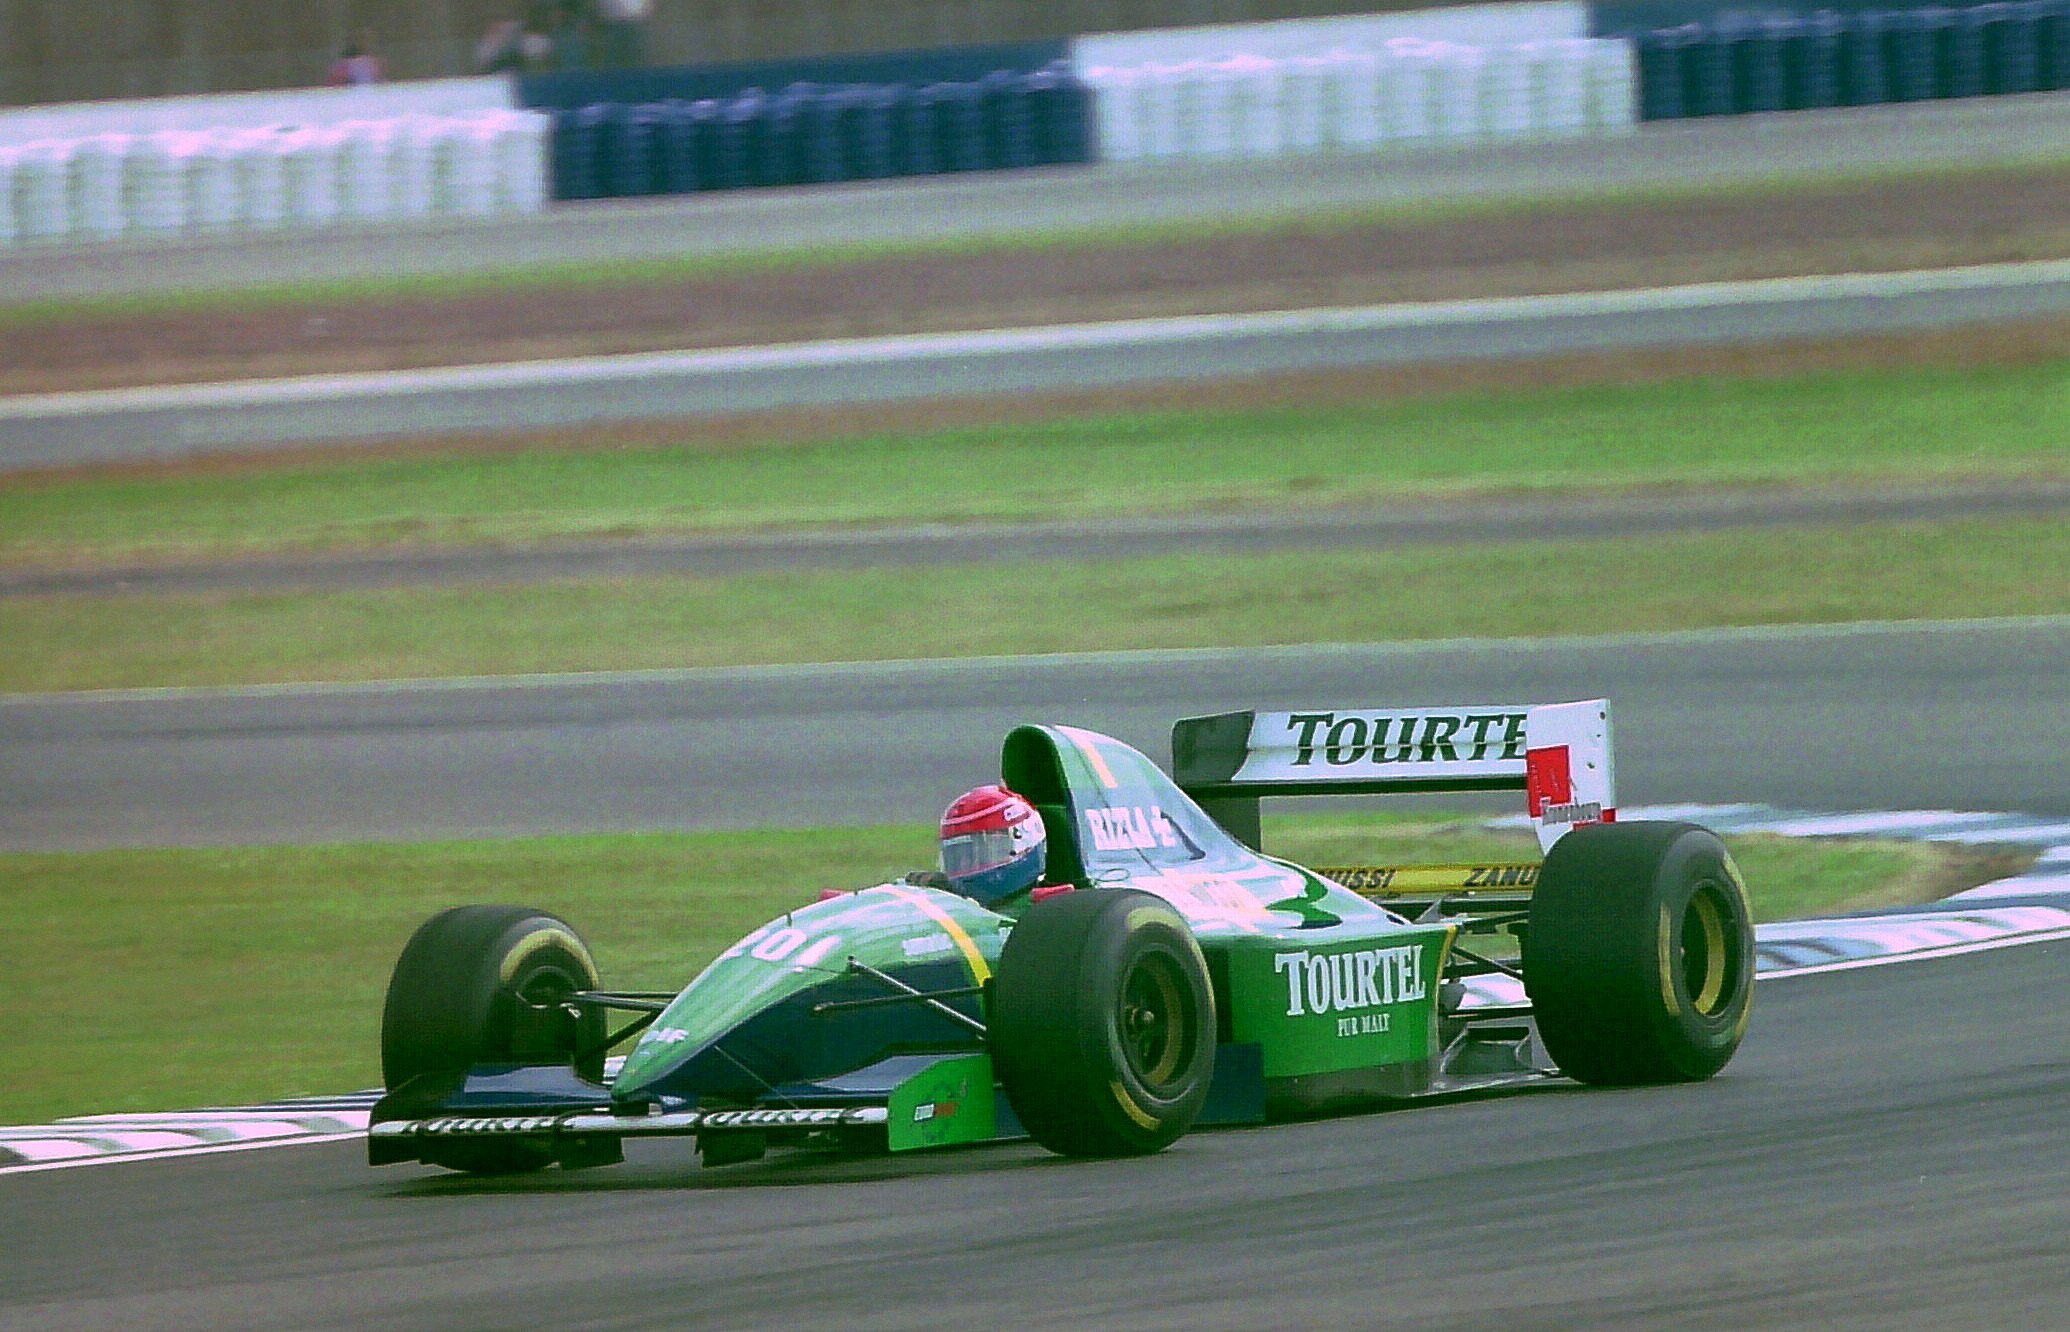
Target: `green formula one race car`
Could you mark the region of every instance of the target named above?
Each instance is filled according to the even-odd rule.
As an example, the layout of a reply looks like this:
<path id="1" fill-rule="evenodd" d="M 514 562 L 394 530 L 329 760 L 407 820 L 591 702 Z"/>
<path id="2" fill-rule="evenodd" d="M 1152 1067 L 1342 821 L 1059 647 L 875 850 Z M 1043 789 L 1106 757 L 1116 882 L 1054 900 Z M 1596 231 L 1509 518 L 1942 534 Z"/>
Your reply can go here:
<path id="1" fill-rule="evenodd" d="M 1065 1156 L 1107 1157 L 1159 1151 L 1196 1125 L 1259 1123 L 1564 1077 L 1596 1085 L 1704 1080 L 1727 1064 L 1746 1031 L 1754 979 L 1750 911 L 1737 868 L 1716 835 L 1693 824 L 1617 821 L 1607 702 L 1556 705 L 1229 713 L 1175 724 L 1172 776 L 1119 740 L 1068 725 L 1021 725 L 1004 739 L 1001 780 L 1036 809 L 1047 832 L 1047 881 L 984 905 L 929 874 L 821 897 L 746 935 L 673 995 L 608 991 L 576 930 L 552 915 L 519 907 L 465 906 L 433 916 L 408 942 L 392 974 L 382 1025 L 385 1094 L 371 1114 L 369 1158 L 494 1174 L 619 1162 L 626 1138 L 692 1137 L 706 1166 L 755 1159 L 773 1147 L 894 1152 L 1027 1136 Z M 1259 801 L 1267 796 L 1520 789 L 1545 853 L 1541 863 L 1304 869 L 1259 848 Z M 638 1037 L 608 1075 L 607 1052 Z"/>

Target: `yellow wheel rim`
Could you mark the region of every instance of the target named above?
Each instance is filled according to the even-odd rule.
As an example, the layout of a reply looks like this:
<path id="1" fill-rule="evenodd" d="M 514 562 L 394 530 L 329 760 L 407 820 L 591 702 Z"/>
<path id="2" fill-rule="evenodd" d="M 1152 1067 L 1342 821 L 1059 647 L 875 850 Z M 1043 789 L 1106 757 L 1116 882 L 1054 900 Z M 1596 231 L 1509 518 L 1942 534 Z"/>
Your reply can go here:
<path id="1" fill-rule="evenodd" d="M 1719 899 L 1717 886 L 1707 882 L 1699 886 L 1684 914 L 1682 926 L 1682 961 L 1685 981 L 1694 1009 L 1705 1017 L 1718 1016 L 1733 969 L 1727 943 L 1725 910 Z"/>

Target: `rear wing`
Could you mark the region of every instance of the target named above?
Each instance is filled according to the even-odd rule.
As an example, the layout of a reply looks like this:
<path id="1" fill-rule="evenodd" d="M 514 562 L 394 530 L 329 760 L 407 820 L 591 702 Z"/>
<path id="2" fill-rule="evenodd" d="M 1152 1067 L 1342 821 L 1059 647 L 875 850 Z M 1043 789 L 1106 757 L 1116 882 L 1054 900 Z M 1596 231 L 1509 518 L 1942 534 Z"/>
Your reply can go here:
<path id="1" fill-rule="evenodd" d="M 1543 850 L 1575 825 L 1616 820 L 1609 703 L 1600 699 L 1560 704 L 1389 709 L 1322 709 L 1287 712 L 1242 711 L 1178 720 L 1172 730 L 1172 772 L 1176 783 L 1221 825 L 1253 849 L 1259 848 L 1259 802 L 1263 797 L 1521 790 Z"/>

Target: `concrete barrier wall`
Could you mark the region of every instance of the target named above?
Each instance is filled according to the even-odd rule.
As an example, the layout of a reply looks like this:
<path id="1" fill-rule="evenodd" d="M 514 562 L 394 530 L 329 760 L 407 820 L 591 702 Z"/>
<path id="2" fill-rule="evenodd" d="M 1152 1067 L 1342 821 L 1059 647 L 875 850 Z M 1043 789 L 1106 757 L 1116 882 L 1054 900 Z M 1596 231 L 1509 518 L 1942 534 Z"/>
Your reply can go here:
<path id="1" fill-rule="evenodd" d="M 102 134 L 0 146 L 0 247 L 276 229 L 439 216 L 479 216 L 540 211 L 549 198 L 547 165 L 551 117 L 539 112 L 500 109 L 455 116 L 416 115 L 295 127 L 267 126 Z"/>
<path id="2" fill-rule="evenodd" d="M 1589 40 L 1586 3 L 1487 4 L 1423 11 L 1089 35 L 1073 41 L 1073 61 L 1094 92 L 1099 157 L 1108 161 L 1278 156 L 1415 142 L 1608 132 L 1633 123 L 1634 73 L 1627 44 Z"/>
<path id="3" fill-rule="evenodd" d="M 1221 59 L 1087 68 L 1083 74 L 1093 90 L 1099 157 L 1105 161 L 1277 157 L 1335 151 L 1365 151 L 1402 144 L 1609 133 L 1630 127 L 1635 117 L 1634 72 L 1628 43 L 1575 38 L 1487 47 L 1395 37 L 1377 53 L 1351 50 L 1276 60 L 1243 54 Z"/>
<path id="4" fill-rule="evenodd" d="M 546 163 L 551 118 L 517 109 L 513 80 L 493 77 L 286 91 L 67 104 L 0 111 L 0 246 L 251 230 L 437 215 L 471 216 L 540 210 L 549 197 Z"/>

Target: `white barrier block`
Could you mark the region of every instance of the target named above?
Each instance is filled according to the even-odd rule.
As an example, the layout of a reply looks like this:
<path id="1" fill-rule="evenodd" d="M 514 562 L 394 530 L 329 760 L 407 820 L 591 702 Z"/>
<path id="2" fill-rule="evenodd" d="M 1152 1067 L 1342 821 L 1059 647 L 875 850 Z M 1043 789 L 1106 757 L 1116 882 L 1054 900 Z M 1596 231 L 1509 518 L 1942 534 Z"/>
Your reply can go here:
<path id="1" fill-rule="evenodd" d="M 1084 75 L 1094 94 L 1100 159 L 1110 161 L 1176 158 L 1269 157 L 1431 138 L 1495 138 L 1614 129 L 1635 123 L 1635 63 L 1629 43 L 1610 39 L 1565 38 L 1487 47 L 1396 36 L 1380 52 L 1344 48 L 1282 57 L 1247 53 L 1218 60 L 1093 66 Z"/>
<path id="2" fill-rule="evenodd" d="M 1338 64 L 1339 99 L 1337 106 L 1336 142 L 1349 149 L 1369 149 L 1382 141 L 1385 133 L 1386 114 L 1381 74 L 1382 61 L 1367 52 L 1339 52 L 1330 57 Z"/>
<path id="3" fill-rule="evenodd" d="M 411 118 L 393 124 L 394 142 L 393 151 L 389 158 L 392 214 L 401 217 L 419 217 L 431 215 L 435 205 L 435 178 L 432 145 L 425 135 L 419 118 Z"/>
<path id="4" fill-rule="evenodd" d="M 552 116 L 540 112 L 495 109 L 454 116 L 414 116 L 310 126 L 230 127 L 212 131 L 163 130 L 141 135 L 109 133 L 4 146 L 6 172 L 0 176 L 0 245 L 31 239 L 106 238 L 128 233 L 324 224 L 340 217 L 371 219 L 444 213 L 463 216 L 542 211 L 550 201 Z M 1171 127 L 1166 126 L 1164 151 L 1176 151 Z"/>
<path id="5" fill-rule="evenodd" d="M 1270 86 L 1259 81 L 1260 62 L 1255 58 L 1236 58 L 1212 63 L 1210 69 L 1214 121 L 1208 131 L 1214 156 L 1224 158 L 1254 155 L 1254 143 L 1274 132 L 1270 126 L 1260 126 L 1258 122 L 1275 114 L 1270 106 L 1260 105 L 1261 90 Z"/>
<path id="6" fill-rule="evenodd" d="M 1435 75 L 1432 132 L 1439 138 L 1478 138 L 1488 134 L 1487 59 L 1482 50 L 1448 44 L 1434 44 L 1430 57 Z"/>
<path id="7" fill-rule="evenodd" d="M 338 127 L 342 133 L 338 156 L 339 215 L 351 219 L 370 220 L 393 216 L 396 211 L 394 181 L 397 138 L 392 121 L 353 121 Z"/>
<path id="8" fill-rule="evenodd" d="M 281 125 L 328 125 L 350 120 L 394 119 L 414 115 L 456 116 L 517 107 L 515 80 L 500 75 L 426 80 L 402 80 L 369 86 L 301 88 L 264 92 L 150 97 L 145 99 L 0 107 L 0 144 L 17 145 L 39 140 L 75 140 L 106 133 L 122 133 L 140 137 L 164 131 L 203 133 L 229 128 L 257 128 Z"/>
<path id="9" fill-rule="evenodd" d="M 349 136 L 336 125 L 317 126 L 312 132 L 316 157 L 329 176 L 329 212 L 327 220 L 334 221 L 344 215 L 343 155 Z"/>
<path id="10" fill-rule="evenodd" d="M 194 134 L 176 150 L 183 165 L 187 223 L 190 228 L 204 230 L 223 230 L 239 224 L 242 214 L 236 140 L 231 135 L 219 132 Z"/>
<path id="11" fill-rule="evenodd" d="M 13 245 L 19 238 L 16 199 L 19 151 L 13 147 L 0 145 L 0 246 Z"/>
<path id="12" fill-rule="evenodd" d="M 1208 159 L 1224 159 L 1234 156 L 1237 150 L 1237 129 L 1242 113 L 1242 89 L 1240 79 L 1220 62 L 1205 62 L 1198 66 L 1189 88 L 1190 102 L 1184 114 L 1187 122 L 1184 132 L 1188 142 L 1188 155 Z"/>
<path id="13" fill-rule="evenodd" d="M 1282 138 L 1288 153 L 1311 153 L 1335 146 L 1337 89 L 1334 85 L 1334 72 L 1326 61 L 1311 57 L 1298 57 L 1282 63 L 1285 125 Z"/>
<path id="14" fill-rule="evenodd" d="M 15 197 L 19 235 L 26 239 L 60 239 L 70 234 L 72 229 L 70 186 L 72 147 L 70 142 L 43 140 L 22 145 L 18 153 L 15 181 Z"/>
<path id="15" fill-rule="evenodd" d="M 1441 70 L 1438 61 L 1423 49 L 1424 43 L 1390 43 L 1390 51 L 1382 66 L 1385 113 L 1383 137 L 1390 141 L 1415 141 L 1436 135 L 1440 113 Z"/>
<path id="16" fill-rule="evenodd" d="M 1140 85 L 1139 120 L 1143 157 L 1153 160 L 1165 160 L 1180 156 L 1183 148 L 1181 111 L 1184 98 L 1182 90 L 1192 76 L 1192 70 L 1185 66 L 1152 65 L 1144 71 L 1145 76 Z"/>
<path id="17" fill-rule="evenodd" d="M 1481 68 L 1479 87 L 1479 131 L 1483 136 L 1509 138 L 1521 136 L 1535 131 L 1532 65 L 1516 47 L 1504 47 L 1478 52 Z"/>
<path id="18" fill-rule="evenodd" d="M 535 111 L 502 112 L 491 121 L 497 127 L 495 176 L 497 205 L 503 212 L 530 213 L 542 211 L 550 200 L 549 169 L 552 117 Z"/>
<path id="19" fill-rule="evenodd" d="M 288 218 L 297 224 L 318 225 L 335 221 L 339 214 L 338 157 L 341 139 L 328 131 L 297 126 L 281 134 L 275 144 L 283 166 Z"/>
<path id="20" fill-rule="evenodd" d="M 1163 69 L 1159 77 L 1161 110 L 1153 125 L 1152 142 L 1163 156 L 1189 158 L 1205 155 L 1200 135 L 1203 121 L 1203 105 L 1207 99 L 1208 68 L 1198 61 Z"/>
<path id="21" fill-rule="evenodd" d="M 432 212 L 442 214 L 462 213 L 464 162 L 456 141 L 465 137 L 455 123 L 444 118 L 418 118 L 410 132 L 421 140 L 429 164 Z"/>
<path id="22" fill-rule="evenodd" d="M 498 192 L 497 129 L 477 119 L 462 121 L 461 143 L 462 147 L 456 190 L 461 210 L 471 216 L 482 216 L 498 211 Z"/>
<path id="23" fill-rule="evenodd" d="M 126 158 L 131 154 L 134 136 L 113 133 L 92 136 L 76 142 L 72 161 L 72 233 L 89 238 L 107 238 L 119 235 L 129 226 L 125 206 Z"/>
<path id="24" fill-rule="evenodd" d="M 1581 67 L 1559 43 L 1531 43 L 1518 46 L 1513 52 L 1523 64 L 1527 128 L 1533 134 L 1557 134 L 1572 131 L 1584 110 Z"/>
<path id="25" fill-rule="evenodd" d="M 257 229 L 269 229 L 281 226 L 288 216 L 286 168 L 278 145 L 279 131 L 270 129 L 236 132 L 231 141 L 237 171 L 239 200 L 238 217 L 241 225 Z"/>
<path id="26" fill-rule="evenodd" d="M 1218 59 L 1231 50 L 1243 50 L 1279 60 L 1338 49 L 1379 52 L 1391 38 L 1413 37 L 1487 46 L 1587 35 L 1590 22 L 1590 6 L 1579 2 L 1509 3 L 1454 6 L 1400 12 L 1078 35 L 1072 41 L 1072 59 L 1080 66 L 1136 67 L 1153 62 L 1173 63 L 1188 59 Z M 1212 10 L 1229 6 L 1196 4 L 1164 8 Z"/>
<path id="27" fill-rule="evenodd" d="M 1235 82 L 1235 102 L 1237 110 L 1234 139 L 1238 156 L 1254 158 L 1275 157 L 1285 152 L 1286 92 L 1283 71 L 1277 61 L 1252 55 L 1242 55 L 1226 63 L 1230 78 Z"/>
<path id="28" fill-rule="evenodd" d="M 171 132 L 158 132 L 139 138 L 123 160 L 122 205 L 128 229 L 136 232 L 159 233 L 184 226 L 187 210 L 184 198 L 169 202 L 166 196 L 173 170 L 171 159 Z"/>
<path id="29" fill-rule="evenodd" d="M 1591 129 L 1630 129 L 1638 123 L 1638 74 L 1635 51 L 1630 41 L 1619 39 L 1589 40 L 1585 74 L 1586 92 L 1584 122 Z"/>
<path id="30" fill-rule="evenodd" d="M 429 215 L 437 212 L 444 187 L 439 175 L 438 130 L 435 122 L 426 117 L 411 117 L 398 126 L 397 184 L 399 201 L 411 215 Z"/>
<path id="31" fill-rule="evenodd" d="M 1590 69 L 1597 43 L 1583 40 L 1537 43 L 1530 49 L 1542 59 L 1540 118 L 1542 127 L 1552 133 L 1573 133 L 1586 129 L 1590 123 Z"/>
<path id="32" fill-rule="evenodd" d="M 1135 70 L 1112 66 L 1100 66 L 1084 70 L 1083 77 L 1091 92 L 1096 158 L 1108 162 L 1137 160 L 1140 156 L 1134 116 L 1135 84 L 1139 77 Z"/>

